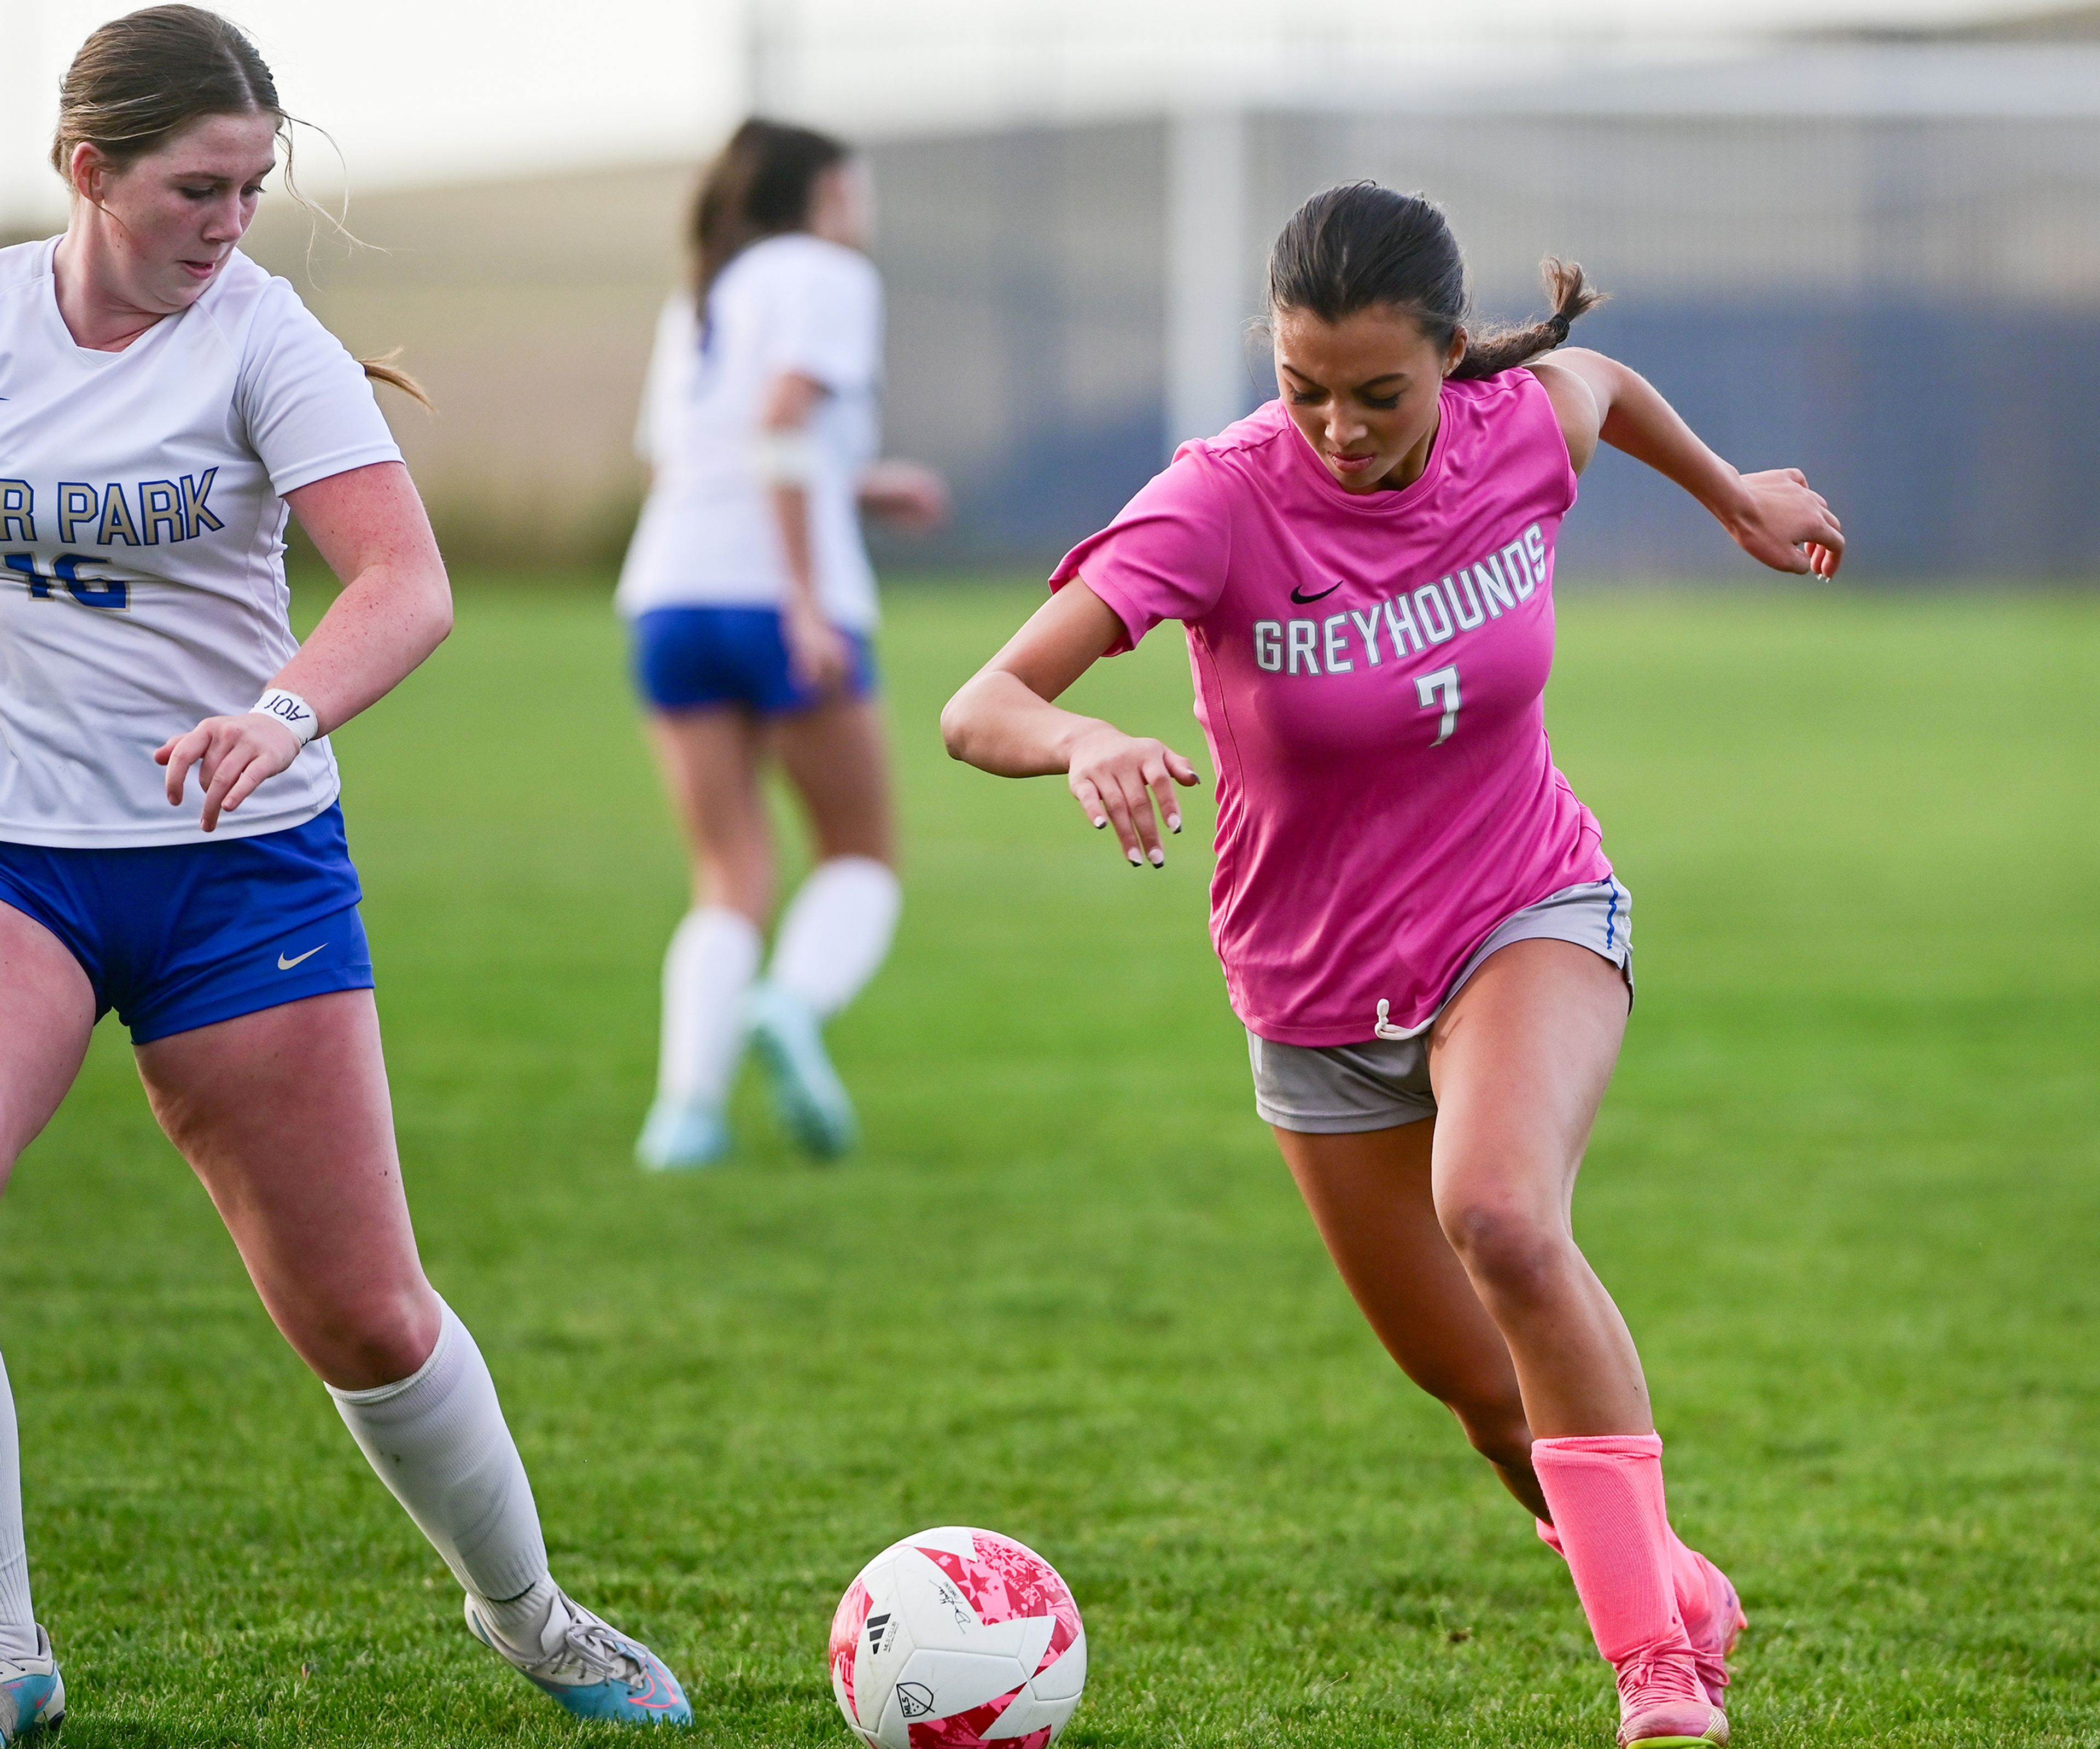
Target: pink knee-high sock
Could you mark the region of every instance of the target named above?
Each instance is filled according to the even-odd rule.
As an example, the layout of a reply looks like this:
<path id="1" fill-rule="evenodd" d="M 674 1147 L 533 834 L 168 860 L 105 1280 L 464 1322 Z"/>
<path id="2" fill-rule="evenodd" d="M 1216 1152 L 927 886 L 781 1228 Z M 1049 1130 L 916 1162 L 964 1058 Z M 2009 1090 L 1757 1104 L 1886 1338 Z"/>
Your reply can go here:
<path id="1" fill-rule="evenodd" d="M 1713 1597 L 1706 1570 L 1699 1555 L 1678 1538 L 1673 1528 L 1670 1537 L 1670 1558 L 1673 1587 L 1679 1611 L 1689 1634 L 1696 1636 L 1705 1627 L 1713 1606 Z M 1546 1521 L 1534 1520 L 1534 1526 L 1540 1539 L 1564 1558 L 1566 1554 L 1555 1528 Z"/>
<path id="2" fill-rule="evenodd" d="M 1661 1440 L 1650 1435 L 1534 1439 L 1530 1454 L 1588 1622 L 1602 1656 L 1616 1665 L 1639 1658 L 1692 1652 L 1676 1597 L 1673 1533 L 1669 1527 L 1661 1473 Z"/>

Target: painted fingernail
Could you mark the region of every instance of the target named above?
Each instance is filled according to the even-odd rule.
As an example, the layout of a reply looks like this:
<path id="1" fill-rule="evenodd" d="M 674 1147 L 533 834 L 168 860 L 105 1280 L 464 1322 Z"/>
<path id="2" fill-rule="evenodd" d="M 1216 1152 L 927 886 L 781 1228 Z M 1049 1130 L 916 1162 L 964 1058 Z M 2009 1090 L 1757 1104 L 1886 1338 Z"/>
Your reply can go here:
<path id="1" fill-rule="evenodd" d="M 1135 868 L 1141 865 L 1142 860 L 1137 850 L 1133 848 L 1127 850 L 1127 856 L 1130 864 Z"/>
<path id="2" fill-rule="evenodd" d="M 1096 829 L 1102 829 L 1109 824 L 1105 816 L 1096 817 L 1092 821 L 1092 824 Z"/>
<path id="3" fill-rule="evenodd" d="M 1149 859 L 1153 865 L 1156 868 L 1162 867 L 1166 859 L 1163 850 L 1155 847 L 1149 853 Z"/>
<path id="4" fill-rule="evenodd" d="M 1177 834 L 1181 832 L 1183 824 L 1182 817 L 1176 813 L 1168 819 L 1167 824 L 1171 832 Z"/>

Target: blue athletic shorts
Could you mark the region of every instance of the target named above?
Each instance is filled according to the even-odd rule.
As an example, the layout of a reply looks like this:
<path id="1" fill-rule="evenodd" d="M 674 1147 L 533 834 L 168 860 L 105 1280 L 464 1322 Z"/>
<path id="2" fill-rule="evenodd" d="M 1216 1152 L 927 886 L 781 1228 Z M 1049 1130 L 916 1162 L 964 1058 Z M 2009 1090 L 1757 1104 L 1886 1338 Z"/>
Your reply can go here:
<path id="1" fill-rule="evenodd" d="M 640 614 L 632 624 L 633 667 L 638 692 L 651 708 L 666 712 L 731 704 L 766 716 L 807 710 L 821 701 L 821 695 L 797 683 L 791 671 L 780 613 L 770 607 L 660 607 Z M 853 656 L 845 691 L 854 698 L 868 697 L 875 689 L 876 678 L 871 647 L 866 636 L 844 630 Z"/>
<path id="2" fill-rule="evenodd" d="M 99 850 L 0 843 L 0 900 L 36 920 L 64 943 L 88 975 L 99 1018 L 112 1007 L 137 1045 L 319 994 L 374 987 L 371 955 L 357 907 L 363 895 L 347 851 L 342 809 L 334 804 L 304 825 L 243 838 Z"/>

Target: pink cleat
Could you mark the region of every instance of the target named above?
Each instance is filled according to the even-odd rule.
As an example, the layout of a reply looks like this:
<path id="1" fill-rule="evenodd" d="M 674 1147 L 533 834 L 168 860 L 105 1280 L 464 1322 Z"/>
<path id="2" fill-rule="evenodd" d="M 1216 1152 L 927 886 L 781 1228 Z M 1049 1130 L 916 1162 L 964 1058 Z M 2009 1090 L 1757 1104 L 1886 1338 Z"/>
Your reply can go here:
<path id="1" fill-rule="evenodd" d="M 1617 1739 L 1620 1749 L 1723 1749 L 1730 1738 L 1726 1713 L 1708 1700 L 1694 1658 L 1683 1654 L 1649 1654 L 1630 1658 L 1616 1667 L 1622 1717 Z"/>
<path id="2" fill-rule="evenodd" d="M 1731 1679 L 1726 1663 L 1740 1634 L 1749 1625 L 1735 1588 L 1725 1575 L 1702 1554 L 1692 1553 L 1705 1579 L 1710 1606 L 1705 1615 L 1696 1616 L 1684 1611 L 1686 1630 L 1692 1644 L 1696 1672 L 1708 1701 L 1717 1708 L 1725 1704 L 1725 1692 Z"/>
<path id="3" fill-rule="evenodd" d="M 1679 1542 L 1676 1544 L 1674 1576 L 1680 1588 L 1686 1583 L 1688 1558 L 1702 1589 L 1696 1596 L 1678 1590 L 1677 1599 L 1705 1696 L 1714 1707 L 1723 1707 L 1731 1677 L 1726 1662 L 1747 1621 L 1734 1586 L 1720 1569 L 1703 1555 Z M 1541 1520 L 1533 1526 L 1541 1540 L 1565 1557 L 1558 1535 L 1551 1525 Z"/>

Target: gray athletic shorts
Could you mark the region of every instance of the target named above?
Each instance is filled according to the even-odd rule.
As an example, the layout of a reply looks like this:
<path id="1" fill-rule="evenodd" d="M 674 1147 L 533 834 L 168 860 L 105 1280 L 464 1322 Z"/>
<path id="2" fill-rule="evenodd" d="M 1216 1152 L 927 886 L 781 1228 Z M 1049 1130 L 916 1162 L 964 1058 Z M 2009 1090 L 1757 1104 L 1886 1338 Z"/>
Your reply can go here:
<path id="1" fill-rule="evenodd" d="M 1361 1133 L 1394 1127 L 1433 1116 L 1436 1109 L 1429 1075 L 1427 1045 L 1435 1015 L 1405 1038 L 1374 1038 L 1361 1044 L 1304 1048 L 1247 1035 L 1258 1112 L 1263 1120 L 1282 1129 L 1312 1133 Z M 1564 940 L 1589 948 L 1621 969 L 1631 1000 L 1630 895 L 1615 877 L 1565 888 L 1510 916 L 1491 933 L 1462 969 L 1437 1009 L 1446 1005 L 1491 954 L 1515 941 L 1541 939 Z"/>

